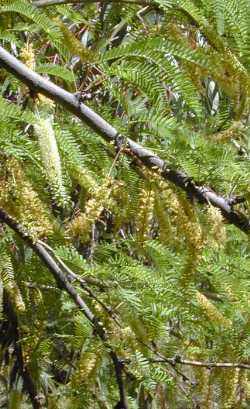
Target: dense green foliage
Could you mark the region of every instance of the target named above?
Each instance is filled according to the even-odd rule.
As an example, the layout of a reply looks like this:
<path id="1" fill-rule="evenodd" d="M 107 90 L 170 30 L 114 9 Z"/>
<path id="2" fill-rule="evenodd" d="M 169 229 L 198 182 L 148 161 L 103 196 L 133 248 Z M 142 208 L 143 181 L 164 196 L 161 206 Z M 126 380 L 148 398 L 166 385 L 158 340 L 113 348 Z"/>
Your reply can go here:
<path id="1" fill-rule="evenodd" d="M 182 361 L 248 363 L 250 359 L 249 238 L 237 228 L 226 223 L 219 210 L 209 205 L 200 204 L 163 179 L 159 173 L 148 169 L 122 146 L 120 152 L 64 109 L 42 95 L 33 95 L 26 86 L 5 70 L 0 70 L 0 206 L 27 230 L 35 242 L 44 243 L 57 262 L 67 266 L 89 286 L 84 288 L 77 278 L 72 283 L 88 306 L 102 322 L 107 334 L 107 344 L 103 342 L 80 310 L 54 280 L 47 268 L 28 246 L 6 225 L 0 224 L 1 370 L 1 407 L 12 409 L 35 407 L 23 373 L 29 373 L 37 391 L 40 408 L 107 409 L 118 408 L 119 394 L 113 366 L 108 352 L 111 346 L 123 362 L 123 376 L 130 409 L 183 408 L 250 408 L 249 369 L 197 367 L 178 363 Z M 250 87 L 250 6 L 249 0 L 157 0 L 150 2 L 83 2 L 40 7 L 25 0 L 2 0 L 0 7 L 0 43 L 29 67 L 70 92 L 80 91 L 83 100 L 124 135 L 148 147 L 195 180 L 210 187 L 224 197 L 241 196 L 246 200 L 236 208 L 250 217 L 249 163 L 250 133 L 249 117 Z M 25 371 L 20 370 L 20 355 Z"/>

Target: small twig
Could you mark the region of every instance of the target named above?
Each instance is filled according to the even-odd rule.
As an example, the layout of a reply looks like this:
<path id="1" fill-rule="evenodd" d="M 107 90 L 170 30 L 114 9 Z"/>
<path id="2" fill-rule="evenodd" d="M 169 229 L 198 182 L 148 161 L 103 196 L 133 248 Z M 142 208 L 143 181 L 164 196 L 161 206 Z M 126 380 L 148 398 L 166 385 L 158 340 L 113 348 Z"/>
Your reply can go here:
<path id="1" fill-rule="evenodd" d="M 110 177 L 115 166 L 122 152 L 124 146 L 125 148 L 126 144 L 126 143 L 122 135 L 118 134 L 115 138 L 115 142 L 114 140 L 116 151 L 116 155 L 112 163 L 109 171 L 107 176 Z"/>
<path id="2" fill-rule="evenodd" d="M 40 284 L 29 282 L 24 282 L 25 286 L 28 286 L 26 287 L 36 290 L 34 289 L 38 290 L 59 291 L 61 291 L 58 288 L 50 285 L 46 285 Z"/>
<path id="3" fill-rule="evenodd" d="M 148 5 L 143 8 L 144 9 L 139 10 L 136 14 L 138 18 L 141 22 L 145 30 L 147 30 L 147 27 L 143 19 L 143 17 L 153 8 L 149 5 Z"/>
<path id="4" fill-rule="evenodd" d="M 240 156 L 245 159 L 248 160 L 250 160 L 250 155 L 248 151 L 235 140 L 233 138 L 232 141 L 231 141 L 238 151 L 239 156 Z"/>
<path id="5" fill-rule="evenodd" d="M 168 363 L 172 365 L 178 365 L 176 364 L 185 365 L 198 367 L 215 368 L 220 368 L 229 369 L 233 368 L 250 369 L 250 364 L 239 363 L 225 362 L 209 362 L 192 360 L 182 359 L 181 357 L 167 358 L 161 357 L 163 358 L 155 359 L 150 359 L 150 362 L 159 363 Z"/>
<path id="6" fill-rule="evenodd" d="M 177 375 L 181 376 L 184 382 L 188 382 L 190 385 L 195 386 L 194 382 L 192 381 L 184 374 L 178 369 L 176 367 L 176 362 L 169 360 L 167 361 L 165 361 L 165 363 L 169 364 L 174 370 L 175 371 Z M 159 360 L 162 359 L 162 360 L 165 359 L 156 349 L 157 348 L 153 348 L 139 339 L 137 337 L 137 341 L 152 352 L 156 355 L 159 356 Z M 149 361 L 153 363 L 156 363 L 157 359 L 152 359 L 148 358 Z M 159 362 L 163 362 L 164 364 L 163 360 Z"/>
<path id="7" fill-rule="evenodd" d="M 105 311 L 116 323 L 120 328 L 121 326 L 116 316 L 112 310 L 111 307 L 105 305 L 93 292 L 87 285 L 87 284 L 84 278 L 80 277 L 71 270 L 61 259 L 58 255 L 56 255 L 54 250 L 48 245 L 42 241 L 41 240 L 37 240 L 37 242 L 46 248 L 49 252 L 53 254 L 54 258 L 56 258 L 56 259 L 61 267 L 67 274 L 70 278 L 72 278 L 80 283 L 82 289 L 86 291 L 90 297 L 100 304 Z"/>

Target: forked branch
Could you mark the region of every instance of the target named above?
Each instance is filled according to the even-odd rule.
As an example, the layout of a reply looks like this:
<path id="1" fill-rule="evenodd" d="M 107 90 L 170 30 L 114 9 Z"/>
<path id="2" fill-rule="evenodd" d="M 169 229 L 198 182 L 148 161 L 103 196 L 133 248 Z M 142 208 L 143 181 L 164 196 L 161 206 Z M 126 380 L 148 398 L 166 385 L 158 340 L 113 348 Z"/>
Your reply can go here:
<path id="1" fill-rule="evenodd" d="M 39 242 L 35 242 L 32 238 L 15 219 L 8 214 L 4 209 L 0 208 L 0 222 L 4 223 L 9 226 L 12 230 L 16 232 L 19 237 L 37 254 L 40 259 L 46 266 L 53 275 L 59 287 L 65 290 L 84 315 L 91 323 L 97 334 L 107 347 L 109 351 L 109 354 L 113 364 L 120 397 L 119 403 L 121 404 L 123 409 L 129 409 L 129 408 L 126 396 L 122 370 L 118 371 L 118 365 L 120 361 L 116 353 L 108 343 L 106 332 L 97 316 L 92 312 L 84 301 L 79 295 L 75 288 L 73 287 L 60 267 L 48 252 Z M 39 409 L 41 406 L 34 406 L 34 409 Z"/>

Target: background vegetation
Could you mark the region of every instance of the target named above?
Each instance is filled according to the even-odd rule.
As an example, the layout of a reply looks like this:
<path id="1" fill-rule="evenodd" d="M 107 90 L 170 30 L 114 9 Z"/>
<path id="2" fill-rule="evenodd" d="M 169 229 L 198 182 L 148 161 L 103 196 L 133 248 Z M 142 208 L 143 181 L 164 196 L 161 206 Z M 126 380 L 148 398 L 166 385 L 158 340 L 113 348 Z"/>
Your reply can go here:
<path id="1" fill-rule="evenodd" d="M 250 157 L 249 95 L 250 91 L 250 8 L 249 0 L 141 0 L 115 1 L 37 0 L 33 3 L 23 0 L 2 0 L 0 6 L 0 219 L 0 286 L 1 314 L 0 318 L 1 408 L 138 409 L 224 408 L 250 408 L 250 306 L 249 301 Z M 40 76 L 32 77 L 32 70 L 52 82 L 44 82 Z"/>

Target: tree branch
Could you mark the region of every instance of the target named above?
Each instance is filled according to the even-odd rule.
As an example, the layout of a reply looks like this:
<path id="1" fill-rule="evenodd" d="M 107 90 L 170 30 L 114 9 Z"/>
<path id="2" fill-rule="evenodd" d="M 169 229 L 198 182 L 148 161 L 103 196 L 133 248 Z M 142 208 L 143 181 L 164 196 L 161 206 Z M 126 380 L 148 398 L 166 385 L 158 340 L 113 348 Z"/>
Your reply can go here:
<path id="1" fill-rule="evenodd" d="M 53 258 L 39 242 L 35 242 L 32 238 L 15 219 L 10 216 L 4 209 L 0 208 L 0 222 L 2 222 L 9 226 L 12 230 L 16 232 L 19 237 L 37 254 L 40 259 L 46 266 L 53 275 L 59 287 L 66 291 L 74 302 L 80 309 L 86 318 L 92 323 L 93 327 L 100 338 L 105 344 L 108 347 L 110 356 L 114 366 L 117 384 L 119 389 L 121 409 L 129 409 L 128 403 L 126 398 L 125 389 L 122 373 L 122 369 L 117 370 L 117 366 L 120 361 L 117 355 L 110 345 L 108 344 L 106 332 L 97 316 L 95 316 L 74 288 L 70 283 L 65 275 Z M 41 409 L 37 405 L 34 409 Z"/>
<path id="2" fill-rule="evenodd" d="M 92 290 L 87 284 L 86 280 L 75 273 L 62 261 L 60 257 L 56 255 L 53 249 L 41 240 L 37 240 L 37 244 L 38 243 L 48 250 L 48 252 L 52 254 L 53 256 L 57 261 L 59 265 L 65 272 L 69 281 L 71 281 L 75 280 L 79 282 L 82 289 L 86 291 L 88 295 L 98 303 L 103 309 L 116 323 L 120 328 L 121 326 L 116 315 L 112 310 L 111 307 L 106 305 L 100 298 L 96 296 Z"/>
<path id="3" fill-rule="evenodd" d="M 166 358 L 154 347 L 152 347 L 143 341 L 138 338 L 137 337 L 137 341 L 156 355 L 159 356 L 158 360 L 156 359 L 148 358 L 149 362 L 156 363 L 159 359 L 159 363 L 166 363 L 171 366 L 175 373 L 180 376 L 182 377 L 183 381 L 188 383 L 193 386 L 194 386 L 194 384 L 192 380 L 190 379 L 183 373 L 178 369 L 176 367 L 176 360 L 175 360 L 172 358 Z"/>
<path id="4" fill-rule="evenodd" d="M 250 156 L 247 150 L 236 141 L 237 140 L 232 139 L 232 143 L 236 148 L 238 152 L 238 155 L 244 159 L 249 160 L 250 160 Z"/>
<path id="5" fill-rule="evenodd" d="M 0 207 L 0 220 L 6 224 L 19 235 L 20 238 L 31 247 L 41 260 L 47 267 L 53 275 L 60 288 L 64 289 L 70 296 L 74 300 L 75 304 L 79 307 L 87 319 L 92 323 L 96 330 L 99 336 L 103 339 L 105 339 L 105 335 L 103 329 L 99 324 L 96 318 L 84 301 L 83 301 L 74 288 L 68 281 L 65 275 L 49 253 L 45 250 L 43 246 L 38 243 L 34 242 L 27 232 L 23 230 L 22 226 L 17 222 Z"/>
<path id="6" fill-rule="evenodd" d="M 14 75 L 36 93 L 41 93 L 60 104 L 66 109 L 78 117 L 92 129 L 102 136 L 108 141 L 116 141 L 119 135 L 118 131 L 111 125 L 87 106 L 79 101 L 77 97 L 36 73 L 31 70 L 3 48 L 0 46 L 0 62 L 3 67 Z M 196 198 L 200 203 L 209 204 L 219 208 L 224 217 L 229 223 L 233 224 L 247 234 L 250 232 L 250 221 L 246 216 L 234 210 L 232 205 L 229 200 L 219 195 L 207 186 L 201 186 L 182 171 L 174 169 L 174 167 L 149 150 L 132 140 L 127 138 L 127 145 L 132 155 L 134 155 L 146 166 L 160 171 L 163 178 L 172 182 L 178 187 L 185 191 L 189 198 Z"/>
<path id="7" fill-rule="evenodd" d="M 221 368 L 230 369 L 235 368 L 246 369 L 250 370 L 250 364 L 226 362 L 212 362 L 200 361 L 183 359 L 179 357 L 174 357 L 176 358 L 168 358 L 150 359 L 150 362 L 157 363 L 167 363 L 173 365 L 179 364 L 184 365 L 199 367 L 214 368 Z"/>
<path id="8" fill-rule="evenodd" d="M 119 391 L 120 399 L 116 406 L 115 405 L 115 409 L 127 409 L 129 408 L 127 399 L 123 377 L 123 370 L 124 364 L 122 360 L 118 358 L 116 354 L 112 351 L 110 353 L 111 358 L 112 358 L 115 370 L 116 380 L 118 385 Z"/>
<path id="9" fill-rule="evenodd" d="M 51 0 L 37 0 L 32 3 L 34 6 L 39 7 L 45 7 L 54 5 L 67 4 L 81 4 L 86 5 L 84 4 L 99 3 L 118 3 L 116 4 L 125 3 L 129 4 L 148 5 L 152 5 L 152 1 L 150 0 L 100 0 Z"/>
<path id="10" fill-rule="evenodd" d="M 15 356 L 16 360 L 16 368 L 12 368 L 19 374 L 23 381 L 23 388 L 30 398 L 33 409 L 41 409 L 42 407 L 39 401 L 39 397 L 38 392 L 31 376 L 28 369 L 25 364 L 23 357 L 22 346 L 21 348 L 18 326 L 18 321 L 17 316 L 10 299 L 6 291 L 4 291 L 3 298 L 4 299 L 3 306 L 3 310 L 4 314 L 8 320 L 7 325 L 7 334 L 1 334 L 10 337 L 7 341 L 13 343 L 13 352 Z"/>

